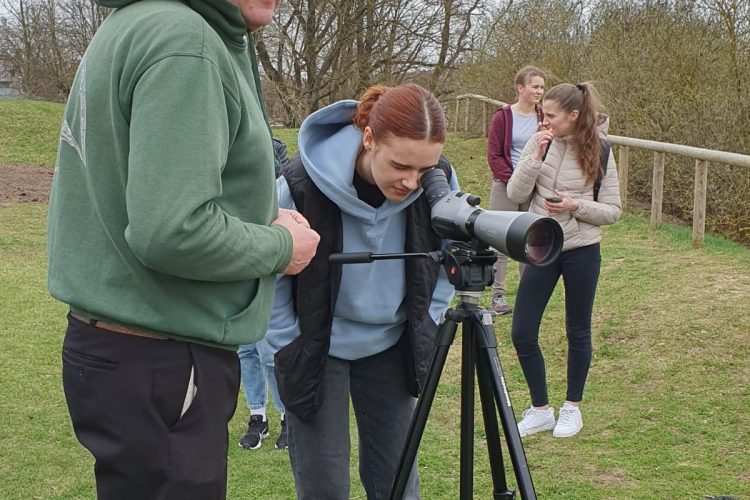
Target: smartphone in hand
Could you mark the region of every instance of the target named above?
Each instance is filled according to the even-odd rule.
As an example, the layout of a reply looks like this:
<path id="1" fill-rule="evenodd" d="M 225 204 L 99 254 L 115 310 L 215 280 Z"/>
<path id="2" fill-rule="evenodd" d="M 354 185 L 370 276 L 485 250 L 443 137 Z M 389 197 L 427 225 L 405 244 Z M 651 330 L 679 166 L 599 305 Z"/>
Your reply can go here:
<path id="1" fill-rule="evenodd" d="M 545 196 L 544 199 L 551 203 L 559 203 L 562 201 L 562 197 L 554 195 L 549 195 L 551 196 Z"/>

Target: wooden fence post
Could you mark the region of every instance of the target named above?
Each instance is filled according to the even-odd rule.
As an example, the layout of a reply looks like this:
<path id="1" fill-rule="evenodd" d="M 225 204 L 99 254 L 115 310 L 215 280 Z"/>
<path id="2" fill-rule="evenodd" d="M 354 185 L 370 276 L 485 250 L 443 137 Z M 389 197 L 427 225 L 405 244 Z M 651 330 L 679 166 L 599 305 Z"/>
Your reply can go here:
<path id="1" fill-rule="evenodd" d="M 703 246 L 704 235 L 705 231 L 706 202 L 707 186 L 708 161 L 702 160 L 696 160 L 695 165 L 695 179 L 694 198 L 692 243 L 694 248 L 699 248 Z"/>
<path id="2" fill-rule="evenodd" d="M 651 222 L 650 226 L 652 230 L 658 229 L 661 224 L 663 199 L 664 167 L 664 153 L 658 152 L 654 152 L 654 159 L 652 191 L 651 216 Z"/>
<path id="3" fill-rule="evenodd" d="M 621 146 L 619 149 L 619 157 L 618 166 L 619 182 L 621 201 L 621 206 L 623 211 L 627 208 L 628 185 L 629 153 L 629 147 L 625 146 Z"/>
<path id="4" fill-rule="evenodd" d="M 456 98 L 455 109 L 455 113 L 453 123 L 453 129 L 454 133 L 457 132 L 458 128 L 459 113 L 460 107 L 460 100 Z"/>
<path id="5" fill-rule="evenodd" d="M 482 132 L 482 136 L 486 138 L 488 135 L 488 103 L 484 102 L 483 103 L 483 109 Z"/>
<path id="6" fill-rule="evenodd" d="M 466 97 L 465 104 L 465 109 L 464 128 L 464 132 L 468 134 L 469 126 L 470 104 L 470 100 Z"/>

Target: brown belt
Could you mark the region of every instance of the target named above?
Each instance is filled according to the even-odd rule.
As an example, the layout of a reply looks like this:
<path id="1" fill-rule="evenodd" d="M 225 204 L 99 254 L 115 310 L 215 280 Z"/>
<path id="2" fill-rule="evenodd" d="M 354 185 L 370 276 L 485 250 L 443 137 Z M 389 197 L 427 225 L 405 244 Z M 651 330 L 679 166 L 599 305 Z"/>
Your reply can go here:
<path id="1" fill-rule="evenodd" d="M 150 332 L 134 329 L 121 325 L 87 318 L 74 313 L 70 311 L 70 316 L 93 327 L 112 332 L 127 335 L 152 339 L 159 340 L 168 340 L 169 338 L 165 336 Z"/>

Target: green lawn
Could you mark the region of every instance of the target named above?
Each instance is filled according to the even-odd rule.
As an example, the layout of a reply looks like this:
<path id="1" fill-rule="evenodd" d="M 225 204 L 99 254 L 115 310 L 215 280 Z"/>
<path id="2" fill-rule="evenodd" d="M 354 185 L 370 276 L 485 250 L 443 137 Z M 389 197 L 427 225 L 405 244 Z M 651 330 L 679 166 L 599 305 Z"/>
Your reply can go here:
<path id="1" fill-rule="evenodd" d="M 2 117 L 0 129 L 0 164 L 17 164 L 54 165 L 63 109 L 62 104 L 39 101 L 8 99 L 0 99 L 0 117 Z"/>
<path id="2" fill-rule="evenodd" d="M 604 233 L 602 270 L 594 314 L 594 354 L 583 410 L 585 427 L 575 439 L 557 440 L 548 433 L 524 439 L 525 451 L 538 495 L 542 498 L 700 499 L 705 495 L 733 495 L 746 499 L 750 490 L 750 412 L 750 251 L 709 235 L 702 250 L 691 249 L 689 229 L 669 226 L 658 232 L 649 231 L 647 217 L 631 212 Z M 46 294 L 45 230 L 46 206 L 15 204 L 0 209 L 0 376 L 3 383 L 0 399 L 4 423 L 0 428 L 0 499 L 94 498 L 92 459 L 76 442 L 67 415 L 60 379 L 60 346 L 63 334 L 65 308 Z M 459 456 L 459 339 L 448 360 L 419 454 L 423 498 L 458 498 Z M 258 451 L 243 451 L 235 445 L 245 427 L 247 411 L 241 398 L 230 428 L 229 498 L 293 498 L 294 492 L 287 454 L 272 447 L 278 431 L 277 417 L 272 417 L 272 438 Z M 559 407 L 564 397 L 566 356 L 562 291 L 558 286 L 542 324 L 542 346 L 546 359 L 552 404 Z M 484 159 L 484 140 L 450 136 L 445 151 L 457 169 L 463 189 L 488 198 L 489 178 Z M 500 317 L 495 323 L 499 349 L 517 416 L 528 404 L 528 395 L 509 337 L 510 317 Z M 491 487 L 481 421 L 477 418 L 475 476 L 476 498 L 491 498 Z M 353 498 L 365 498 L 352 463 Z M 517 289 L 517 266 L 510 265 L 508 290 Z M 275 132 L 294 149 L 294 131 L 283 130 Z M 17 163 L 36 163 L 21 154 Z"/>

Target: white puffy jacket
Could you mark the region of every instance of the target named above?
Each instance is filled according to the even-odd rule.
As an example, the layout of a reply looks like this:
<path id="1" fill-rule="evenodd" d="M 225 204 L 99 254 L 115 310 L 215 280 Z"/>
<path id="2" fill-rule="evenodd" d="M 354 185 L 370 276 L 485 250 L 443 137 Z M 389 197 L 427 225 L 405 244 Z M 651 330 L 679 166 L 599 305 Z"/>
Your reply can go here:
<path id="1" fill-rule="evenodd" d="M 585 175 L 578 165 L 576 155 L 570 143 L 570 137 L 557 138 L 553 140 L 544 162 L 532 159 L 532 153 L 536 150 L 540 134 L 538 132 L 529 140 L 521 154 L 521 158 L 507 185 L 507 194 L 509 199 L 520 204 L 530 200 L 529 211 L 536 214 L 552 217 L 561 225 L 564 233 L 563 251 L 598 243 L 601 239 L 601 225 L 612 224 L 618 220 L 622 213 L 618 178 L 614 156 L 610 150 L 606 174 L 602 181 L 598 196 L 598 201 L 594 201 L 593 183 L 586 183 Z M 554 195 L 554 190 L 565 191 L 579 200 L 579 208 L 575 211 L 551 215 L 544 209 L 544 197 Z M 603 136 L 608 126 L 608 119 L 603 116 L 604 120 L 599 129 Z"/>

